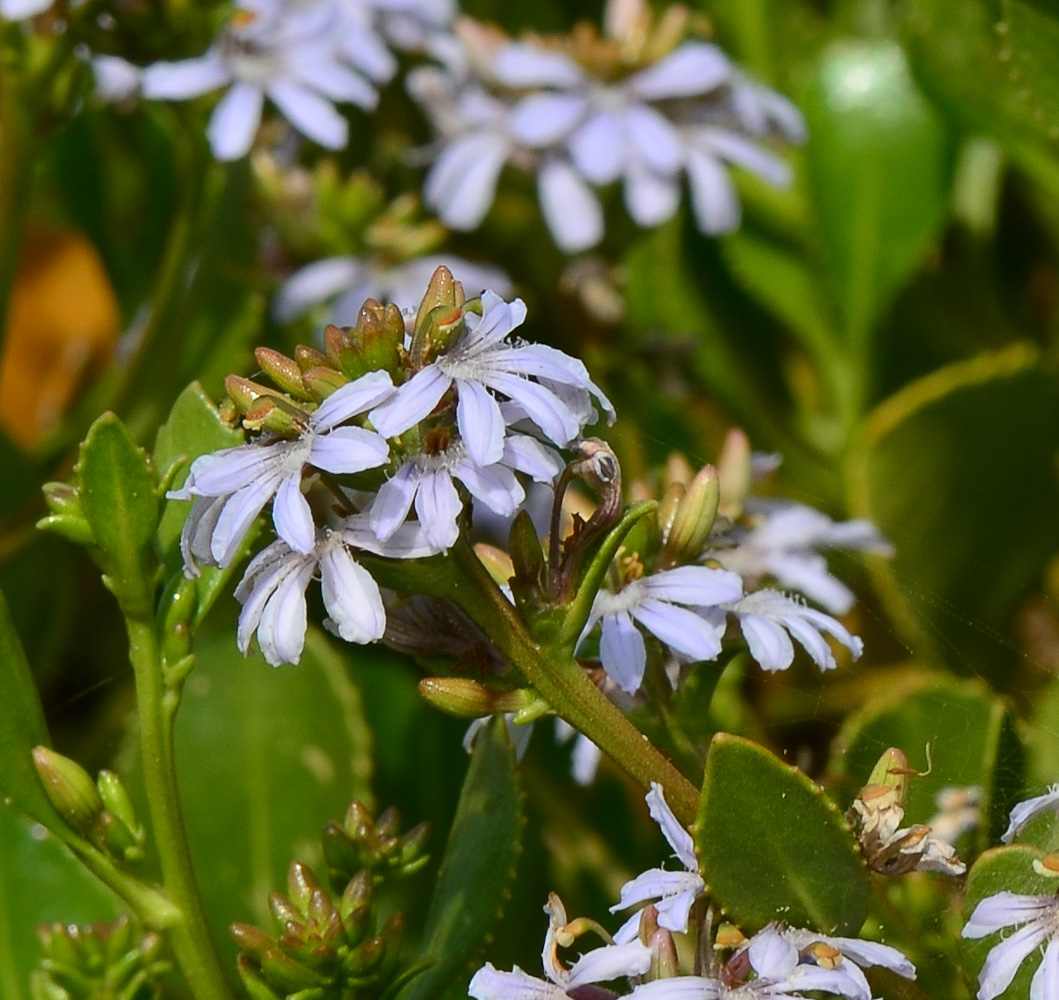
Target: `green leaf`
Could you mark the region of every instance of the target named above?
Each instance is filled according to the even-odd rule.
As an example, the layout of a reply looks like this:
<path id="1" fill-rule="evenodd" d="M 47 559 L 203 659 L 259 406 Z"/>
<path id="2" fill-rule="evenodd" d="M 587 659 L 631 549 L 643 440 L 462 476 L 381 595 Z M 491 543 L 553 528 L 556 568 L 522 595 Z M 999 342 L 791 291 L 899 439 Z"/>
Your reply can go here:
<path id="1" fill-rule="evenodd" d="M 1059 40 L 1059 22 L 1054 5 L 1034 0 L 905 0 L 903 24 L 906 44 L 919 80 L 937 100 L 969 127 L 992 134 L 1019 158 L 1046 156 L 1051 159 L 1053 174 L 1055 142 L 1059 132 L 1059 65 L 1054 57 Z"/>
<path id="2" fill-rule="evenodd" d="M 33 747 L 50 743 L 39 697 L 20 642 L 13 625 L 5 598 L 0 592 L 0 688 L 3 692 L 0 702 L 0 800 L 10 799 L 17 808 L 51 829 L 63 829 L 65 825 L 47 797 L 32 762 L 31 753 Z"/>
<path id="3" fill-rule="evenodd" d="M 198 383 L 192 383 L 181 393 L 157 436 L 153 459 L 156 472 L 160 475 L 170 475 L 173 489 L 182 485 L 191 462 L 200 455 L 243 444 L 242 431 L 224 422 L 219 411 Z M 180 534 L 191 507 L 188 501 L 164 500 L 157 533 L 158 549 L 168 577 L 183 573 L 183 562 L 179 547 Z M 229 568 L 202 567 L 196 580 L 197 600 L 194 623 L 200 622 L 219 596 L 242 558 L 240 553 Z M 250 543 L 252 532 L 243 546 L 244 551 Z"/>
<path id="4" fill-rule="evenodd" d="M 141 616 L 150 612 L 154 588 L 154 544 L 158 515 L 155 479 L 145 454 L 133 442 L 126 429 L 114 414 L 106 413 L 94 423 L 81 447 L 78 469 L 80 480 L 82 508 L 100 550 L 102 565 L 113 591 L 127 614 Z"/>
<path id="5" fill-rule="evenodd" d="M 873 412 L 850 462 L 850 509 L 872 521 L 897 548 L 893 560 L 873 562 L 877 585 L 895 621 L 919 652 L 962 673 L 980 673 L 1001 685 L 1018 683 L 1018 651 L 1007 636 L 1013 615 L 1026 596 L 1038 587 L 1042 567 L 1059 545 L 1059 489 L 1052 462 L 1059 447 L 1059 384 L 1043 367 L 1034 348 L 1018 345 L 941 369 L 901 390 Z"/>
<path id="6" fill-rule="evenodd" d="M 1056 888 L 1055 879 L 1037 874 L 1033 868 L 1033 861 L 1043 859 L 1043 852 L 1024 846 L 999 847 L 982 855 L 968 873 L 964 906 L 964 918 L 968 919 L 979 902 L 1004 890 L 1020 894 L 1054 897 Z M 961 938 L 961 947 L 964 957 L 964 966 L 971 976 L 977 976 L 989 951 L 1008 935 L 1007 931 L 975 940 Z M 1012 984 L 1003 994 L 1010 999 L 1030 997 L 1030 981 L 1039 964 L 1040 949 L 1035 948 L 1027 959 L 1022 962 Z"/>
<path id="7" fill-rule="evenodd" d="M 0 995 L 6 1000 L 28 1000 L 28 977 L 40 954 L 34 929 L 40 923 L 88 924 L 115 919 L 121 911 L 117 898 L 86 872 L 56 838 L 0 803 Z"/>
<path id="8" fill-rule="evenodd" d="M 731 918 L 744 927 L 757 928 L 773 920 L 830 933 L 857 934 L 867 914 L 869 887 L 868 871 L 848 826 L 838 809 L 808 777 L 749 740 L 723 733 L 714 736 L 708 754 L 695 836 L 696 847 L 708 889 Z"/>
<path id="9" fill-rule="evenodd" d="M 996 842 L 1021 791 L 1024 754 L 1006 705 L 979 683 L 926 677 L 919 688 L 883 697 L 849 720 L 838 738 L 832 764 L 837 774 L 848 779 L 844 787 L 851 798 L 867 781 L 874 764 L 889 747 L 897 747 L 907 754 L 910 767 L 925 774 L 911 778 L 906 806 L 906 823 L 927 823 L 937 811 L 936 796 L 943 788 L 976 786 L 982 789 L 981 807 L 984 820 L 974 837 L 977 851 Z"/>
<path id="10" fill-rule="evenodd" d="M 940 117 L 917 89 L 900 47 L 891 42 L 842 41 L 825 50 L 803 104 L 811 139 L 806 160 L 831 284 L 849 337 L 855 343 L 862 341 L 895 292 L 918 265 L 936 237 L 946 215 L 952 163 L 950 139 Z"/>
<path id="11" fill-rule="evenodd" d="M 514 751 L 508 739 L 502 718 L 495 718 L 478 735 L 437 881 L 424 935 L 425 945 L 420 959 L 434 963 L 402 991 L 399 1000 L 435 1000 L 452 992 L 453 996 L 463 996 L 470 970 L 501 910 L 520 849 L 523 822 Z"/>

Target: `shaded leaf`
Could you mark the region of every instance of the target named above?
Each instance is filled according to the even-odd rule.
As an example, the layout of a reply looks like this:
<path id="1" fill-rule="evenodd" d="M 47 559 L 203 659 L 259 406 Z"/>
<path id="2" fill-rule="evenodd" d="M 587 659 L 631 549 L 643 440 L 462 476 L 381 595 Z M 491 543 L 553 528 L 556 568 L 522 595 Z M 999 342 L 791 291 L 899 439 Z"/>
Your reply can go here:
<path id="1" fill-rule="evenodd" d="M 857 934 L 867 914 L 869 883 L 867 869 L 849 827 L 838 809 L 808 777 L 749 740 L 723 733 L 714 736 L 708 754 L 694 841 L 707 885 L 727 914 L 744 927 L 757 928 L 773 920 L 839 934 Z"/>
<path id="2" fill-rule="evenodd" d="M 520 850 L 522 814 L 514 753 L 503 720 L 497 717 L 478 734 L 428 914 L 422 958 L 434 963 L 402 991 L 399 1000 L 432 1000 L 450 994 L 463 997 L 471 968 L 501 910 Z"/>
<path id="3" fill-rule="evenodd" d="M 1020 345 L 944 368 L 903 388 L 873 412 L 850 462 L 850 510 L 871 520 L 897 548 L 892 561 L 873 561 L 876 581 L 896 623 L 920 651 L 962 673 L 982 673 L 1001 685 L 1015 681 L 1016 649 L 1005 637 L 1016 607 L 1038 584 L 1042 566 L 1059 545 L 1059 488 L 1053 470 L 1053 457 L 1059 446 L 1059 383 L 1040 365 L 1036 350 Z M 989 534 L 1003 515 L 1003 540 Z"/>

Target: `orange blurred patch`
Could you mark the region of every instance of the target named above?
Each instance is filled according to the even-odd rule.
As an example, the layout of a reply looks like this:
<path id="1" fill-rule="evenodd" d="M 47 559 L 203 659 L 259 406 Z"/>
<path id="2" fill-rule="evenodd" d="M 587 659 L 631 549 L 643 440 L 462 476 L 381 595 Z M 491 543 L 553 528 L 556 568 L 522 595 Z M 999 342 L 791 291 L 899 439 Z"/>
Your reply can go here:
<path id="1" fill-rule="evenodd" d="M 74 231 L 28 232 L 24 240 L 9 310 L 9 327 L 0 364 L 0 426 L 17 444 L 28 449 L 57 427 L 87 375 L 108 363 L 121 325 L 117 301 L 97 252 L 85 238 Z"/>

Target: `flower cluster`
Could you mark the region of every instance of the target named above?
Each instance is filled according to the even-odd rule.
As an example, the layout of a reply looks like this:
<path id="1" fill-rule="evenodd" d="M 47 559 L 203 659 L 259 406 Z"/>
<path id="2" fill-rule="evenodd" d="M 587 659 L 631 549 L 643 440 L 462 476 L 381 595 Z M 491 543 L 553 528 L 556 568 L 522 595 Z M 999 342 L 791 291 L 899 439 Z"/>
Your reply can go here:
<path id="1" fill-rule="evenodd" d="M 445 551 L 458 540 L 468 497 L 499 515 L 511 518 L 526 497 L 519 474 L 550 483 L 563 467 L 554 448 L 570 444 L 597 415 L 592 399 L 612 418 L 612 408 L 580 362 L 550 347 L 512 342 L 509 337 L 526 317 L 522 301 L 507 302 L 490 291 L 469 303 L 447 269 L 440 268 L 408 330 L 397 306 L 366 302 L 355 329 L 327 328 L 326 353 L 300 347 L 294 360 L 262 348 L 256 357 L 283 392 L 232 376 L 227 389 L 247 428 L 259 434 L 253 442 L 196 459 L 182 488 L 169 492 L 170 499 L 195 500 L 180 538 L 187 572 L 195 575 L 200 564 L 228 567 L 235 561 L 256 518 L 269 504 L 277 539 L 253 559 L 236 593 L 243 605 L 237 638 L 245 652 L 255 631 L 265 659 L 274 664 L 299 660 L 306 627 L 305 588 L 318 572 L 331 629 L 350 642 L 368 642 L 383 638 L 386 620 L 378 585 L 351 555 L 356 550 L 391 559 L 419 558 Z"/>
<path id="2" fill-rule="evenodd" d="M 700 229 L 709 235 L 727 232 L 739 224 L 740 206 L 726 166 L 739 165 L 777 186 L 789 182 L 789 167 L 761 144 L 772 136 L 799 143 L 805 137 L 801 114 L 782 96 L 748 80 L 714 44 L 684 38 L 687 12 L 673 7 L 653 26 L 645 3 L 610 3 L 602 37 L 584 25 L 570 37 L 510 39 L 465 19 L 457 27 L 463 47 L 451 52 L 443 66 L 420 68 L 408 76 L 409 91 L 424 107 L 439 136 L 437 156 L 425 183 L 425 199 L 453 229 L 473 229 L 483 220 L 491 204 L 502 167 L 509 162 L 536 175 L 541 210 L 557 245 L 570 253 L 598 244 L 604 232 L 603 209 L 594 189 L 621 181 L 628 213 L 639 226 L 651 227 L 673 216 L 680 201 L 683 178 L 688 180 L 693 211 Z"/>
<path id="3" fill-rule="evenodd" d="M 616 909 L 655 898 L 660 901 L 636 914 L 606 945 L 584 953 L 570 969 L 559 960 L 558 948 L 572 945 L 589 921 L 568 922 L 563 905 L 553 893 L 545 909 L 550 918 L 542 958 L 546 980 L 537 979 L 518 968 L 506 973 L 486 964 L 472 979 L 467 992 L 477 1000 L 561 1000 L 582 985 L 628 978 L 634 986 L 624 995 L 637 1000 L 763 1000 L 781 997 L 802 997 L 820 992 L 856 1000 L 870 1000 L 872 992 L 861 968 L 879 965 L 909 979 L 915 979 L 915 967 L 897 949 L 875 942 L 818 934 L 808 930 L 770 924 L 748 939 L 734 929 L 715 945 L 734 948 L 726 962 L 706 975 L 681 975 L 672 935 L 688 932 L 691 906 L 704 890 L 690 836 L 668 808 L 661 787 L 655 784 L 647 796 L 650 812 L 688 872 L 647 871 L 624 886 Z"/>

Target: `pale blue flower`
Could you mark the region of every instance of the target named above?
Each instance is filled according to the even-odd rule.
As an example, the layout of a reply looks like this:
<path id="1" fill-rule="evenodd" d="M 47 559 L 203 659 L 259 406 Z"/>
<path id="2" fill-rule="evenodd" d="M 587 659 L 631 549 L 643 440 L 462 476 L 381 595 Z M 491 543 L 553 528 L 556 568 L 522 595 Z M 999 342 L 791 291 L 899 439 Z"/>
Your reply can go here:
<path id="1" fill-rule="evenodd" d="M 1059 784 L 1052 784 L 1046 793 L 1029 799 L 1016 805 L 1011 811 L 1009 819 L 1009 826 L 1000 839 L 1005 843 L 1009 843 L 1035 818 L 1048 812 L 1059 813 Z"/>
<path id="2" fill-rule="evenodd" d="M 1043 957 L 1031 981 L 1030 994 L 1032 1000 L 1059 1000 L 1059 896 L 1026 895 L 1003 891 L 980 901 L 962 932 L 964 938 L 977 939 L 989 936 L 1008 927 L 1019 927 L 1016 931 L 993 947 L 988 954 L 979 975 L 978 1000 L 990 1000 L 1001 995 L 1009 987 L 1023 962 L 1042 945 L 1046 945 Z"/>
<path id="3" fill-rule="evenodd" d="M 273 518 L 278 535 L 294 550 L 308 555 L 314 550 L 316 531 L 312 513 L 301 487 L 303 473 L 308 466 L 337 474 L 354 473 L 384 465 L 389 456 L 388 445 L 380 435 L 363 427 L 337 426 L 380 403 L 394 391 L 388 372 L 372 372 L 339 388 L 310 415 L 306 431 L 297 439 L 248 444 L 197 457 L 182 488 L 167 494 L 170 499 L 195 500 L 195 505 L 185 524 L 181 540 L 186 572 L 196 573 L 196 561 L 223 567 L 229 566 L 253 521 L 274 496 Z"/>

